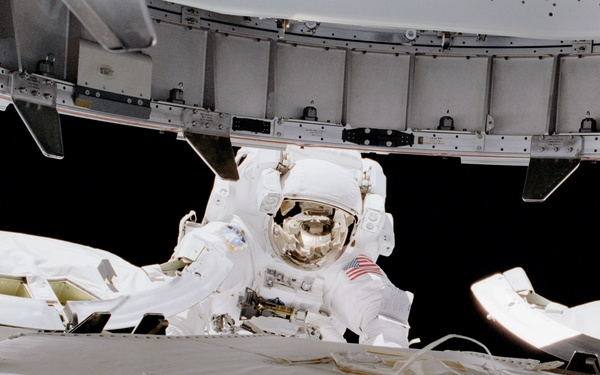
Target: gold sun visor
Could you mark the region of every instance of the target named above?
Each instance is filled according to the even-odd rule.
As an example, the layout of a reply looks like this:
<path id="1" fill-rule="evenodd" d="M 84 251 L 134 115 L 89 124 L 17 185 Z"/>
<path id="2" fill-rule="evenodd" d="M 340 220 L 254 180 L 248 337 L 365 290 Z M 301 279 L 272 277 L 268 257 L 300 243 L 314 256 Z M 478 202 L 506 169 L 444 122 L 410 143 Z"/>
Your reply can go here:
<path id="1" fill-rule="evenodd" d="M 341 256 L 345 249 L 362 209 L 362 199 L 359 184 L 362 170 L 354 171 L 326 160 L 304 159 L 296 161 L 294 165 L 282 178 L 282 191 L 283 199 L 278 213 L 272 218 L 270 232 L 271 241 L 277 255 L 288 264 L 303 270 L 316 270 L 323 269 Z"/>
<path id="2" fill-rule="evenodd" d="M 285 200 L 281 207 L 281 215 L 277 215 L 272 222 L 270 233 L 273 247 L 278 256 L 287 263 L 296 268 L 309 271 L 322 269 L 329 265 L 339 258 L 345 249 L 348 240 L 355 220 L 354 216 L 343 210 L 327 204 L 312 201 L 292 200 Z"/>

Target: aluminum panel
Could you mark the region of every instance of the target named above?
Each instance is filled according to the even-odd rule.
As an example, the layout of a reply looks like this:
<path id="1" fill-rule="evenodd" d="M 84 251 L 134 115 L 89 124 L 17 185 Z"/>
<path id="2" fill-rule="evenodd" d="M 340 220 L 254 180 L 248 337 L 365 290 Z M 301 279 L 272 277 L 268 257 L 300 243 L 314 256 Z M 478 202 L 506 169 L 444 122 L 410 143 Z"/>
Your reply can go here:
<path id="1" fill-rule="evenodd" d="M 560 133 L 569 132 L 573 132 L 578 133 L 581 125 L 581 121 L 586 117 L 586 113 L 589 111 L 591 117 L 596 119 L 596 121 L 600 121 L 600 77 L 598 74 L 600 67 L 600 56 L 573 56 L 563 57 L 561 60 L 561 75 L 559 89 L 558 116 L 558 129 Z"/>
<path id="2" fill-rule="evenodd" d="M 405 130 L 406 124 L 406 108 L 409 65 L 409 55 L 404 55 L 351 52 L 350 57 L 350 70 L 347 102 L 348 114 L 348 123 L 353 127 L 365 127 L 383 129 Z"/>
<path id="3" fill-rule="evenodd" d="M 161 22 L 154 24 L 157 37 L 157 44 L 144 52 L 152 57 L 153 66 L 152 87 L 152 99 L 167 101 L 169 97 L 170 90 L 178 87 L 179 83 L 183 83 L 183 88 L 185 104 L 202 106 L 203 97 L 207 32 Z"/>
<path id="4" fill-rule="evenodd" d="M 303 109 L 308 106 L 314 101 L 314 106 L 318 109 L 318 121 L 328 121 L 337 123 L 341 121 L 344 79 L 345 54 L 343 50 L 310 47 L 288 44 L 279 44 L 277 50 L 275 73 L 275 116 L 299 119 L 302 115 Z"/>
<path id="5" fill-rule="evenodd" d="M 0 39 L 0 66 L 14 71 L 18 69 L 18 57 L 17 59 L 15 40 L 14 38 L 6 38 L 4 39 Z"/>
<path id="6" fill-rule="evenodd" d="M 216 34 L 216 55 L 215 78 L 216 110 L 223 112 L 252 117 L 265 118 L 267 91 L 269 55 L 269 41 Z"/>
<path id="7" fill-rule="evenodd" d="M 495 126 L 490 133 L 495 134 L 526 135 L 531 134 L 544 134 L 547 128 L 548 120 L 548 110 L 552 73 L 552 58 L 536 58 L 498 58 L 494 59 L 491 107 L 490 112 L 494 119 Z"/>
<path id="8" fill-rule="evenodd" d="M 112 53 L 105 50 L 98 44 L 84 40 L 80 40 L 79 65 L 77 84 L 83 86 L 125 95 L 146 99 L 150 99 L 152 71 L 152 61 L 149 56 L 139 53 Z"/>
<path id="9" fill-rule="evenodd" d="M 40 60 L 45 60 L 49 54 L 53 54 L 55 59 L 54 66 L 56 77 L 64 79 L 66 52 L 66 44 L 68 28 L 68 10 L 60 0 L 21 0 L 12 2 L 12 14 L 15 27 L 15 36 L 19 60 L 20 69 L 30 72 L 36 72 L 37 64 Z"/>
<path id="10" fill-rule="evenodd" d="M 14 38 L 14 29 L 13 24 L 11 2 L 9 1 L 0 1 L 0 13 L 2 16 L 0 19 L 0 39 L 9 38 Z"/>
<path id="11" fill-rule="evenodd" d="M 415 74 L 411 113 L 411 118 L 408 126 L 412 128 L 427 129 L 436 129 L 442 116 L 450 115 L 454 120 L 455 130 L 481 131 L 484 123 L 483 114 L 487 62 L 485 58 L 450 57 L 434 56 L 417 56 L 415 60 Z"/>

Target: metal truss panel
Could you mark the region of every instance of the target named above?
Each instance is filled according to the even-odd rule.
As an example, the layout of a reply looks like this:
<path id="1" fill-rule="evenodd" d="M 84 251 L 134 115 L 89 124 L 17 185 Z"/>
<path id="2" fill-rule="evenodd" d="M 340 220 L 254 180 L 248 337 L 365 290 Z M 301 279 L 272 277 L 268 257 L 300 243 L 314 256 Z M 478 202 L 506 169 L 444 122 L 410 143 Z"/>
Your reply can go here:
<path id="1" fill-rule="evenodd" d="M 77 83 L 78 85 L 105 91 L 108 91 L 116 94 L 147 99 L 151 99 L 151 90 L 152 62 L 149 56 L 141 53 L 114 53 L 108 52 L 95 43 L 84 40 L 80 40 L 79 65 Z"/>
<path id="2" fill-rule="evenodd" d="M 152 98 L 158 100 L 165 100 L 169 98 L 170 90 L 178 87 L 179 83 L 183 83 L 184 100 L 187 104 L 201 106 L 203 101 L 203 95 L 205 71 L 205 60 L 207 44 L 207 31 L 189 28 L 161 22 L 154 25 L 157 36 L 157 41 L 153 48 L 143 51 L 152 58 L 153 69 L 152 82 Z"/>
<path id="3" fill-rule="evenodd" d="M 600 70 L 600 56 L 595 55 L 586 56 L 582 55 L 580 56 L 566 56 L 561 59 L 560 92 L 558 112 L 558 125 L 560 132 L 569 132 L 578 133 L 581 126 L 581 122 L 586 116 L 588 111 L 592 118 L 600 118 L 600 80 L 598 73 Z"/>
<path id="4" fill-rule="evenodd" d="M 454 34 L 442 29 L 381 28 L 375 24 L 358 26 L 347 23 L 314 23 L 291 19 L 288 29 L 280 30 L 276 19 L 243 15 L 219 14 L 212 11 L 159 0 L 145 0 L 157 34 L 157 45 L 141 53 L 111 53 L 91 42 L 100 52 L 79 48 L 80 40 L 94 41 L 94 36 L 57 0 L 0 0 L 0 9 L 17 15 L 20 27 L 13 29 L 11 17 L 0 17 L 0 65 L 7 71 L 0 70 L 0 111 L 13 102 L 11 75 L 27 62 L 30 72 L 50 51 L 56 55 L 56 70 L 67 77 L 43 77 L 55 83 L 57 113 L 164 131 L 198 134 L 186 137 L 206 160 L 214 155 L 212 167 L 232 177 L 230 165 L 219 166 L 220 156 L 208 147 L 216 141 L 230 149 L 230 143 L 282 149 L 286 144 L 348 148 L 371 152 L 457 157 L 468 162 L 524 165 L 532 158 L 531 140 L 533 136 L 578 132 L 583 118 L 590 112 L 583 144 L 580 160 L 600 160 L 600 135 L 588 124 L 599 117 L 600 80 L 595 79 L 600 61 L 600 50 L 593 40 L 552 39 L 529 39 L 497 35 Z M 144 116 L 121 108 L 129 98 L 144 111 Z M 210 116 L 218 115 L 229 120 L 207 122 L 198 110 Z M 104 106 L 81 106 L 81 94 L 91 102 L 101 102 Z M 441 127 L 439 120 L 448 114 L 454 122 L 447 120 Z M 531 2 L 514 6 L 517 10 L 532 6 Z M 553 17 L 559 17 L 559 5 L 548 5 L 556 12 Z M 303 111 L 308 106 L 315 106 L 317 114 Z M 370 136 L 354 137 L 368 128 Z M 35 99 L 16 96 L 26 104 Z M 409 144 L 401 142 L 404 136 L 415 140 Z M 62 55 L 45 49 L 62 49 Z M 30 113 L 37 121 L 41 111 Z M 41 105 L 52 109 L 54 103 Z"/>
<path id="5" fill-rule="evenodd" d="M 514 58 L 496 58 L 493 67 L 492 100 L 490 113 L 494 119 L 495 126 L 489 133 L 512 135 L 543 134 L 547 131 L 547 112 L 552 74 L 552 58 Z"/>
<path id="6" fill-rule="evenodd" d="M 0 14 L 2 15 L 0 18 L 0 66 L 13 70 L 18 70 L 19 67 L 18 62 L 13 22 L 11 6 L 11 1 L 5 0 L 0 1 Z"/>
<path id="7" fill-rule="evenodd" d="M 317 109 L 319 121 L 338 123 L 341 121 L 343 98 L 345 54 L 343 50 L 313 47 L 280 43 L 277 50 L 275 73 L 275 117 L 300 118 L 304 108 L 310 105 L 312 101 Z"/>
<path id="8" fill-rule="evenodd" d="M 408 89 L 409 55 L 350 52 L 350 68 L 347 104 L 348 112 L 347 123 L 355 127 L 403 130 L 406 128 L 406 105 Z"/>
<path id="9" fill-rule="evenodd" d="M 16 43 L 14 37 L 0 39 L 0 66 L 4 67 L 11 70 L 18 70 L 18 59 L 16 49 Z"/>
<path id="10" fill-rule="evenodd" d="M 2 16 L 0 19 L 0 39 L 9 38 L 14 38 L 14 29 L 12 15 L 11 5 L 11 1 L 7 0 L 2 0 L 0 3 L 0 13 Z"/>
<path id="11" fill-rule="evenodd" d="M 14 21 L 16 42 L 19 59 L 19 69 L 30 72 L 36 72 L 38 61 L 45 60 L 50 53 L 55 57 L 54 70 L 57 77 L 63 79 L 65 71 L 69 12 L 66 6 L 59 0 L 12 0 L 12 16 Z"/>
<path id="12" fill-rule="evenodd" d="M 265 40 L 252 38 L 242 38 L 230 35 L 216 34 L 216 61 L 215 72 L 216 110 L 223 112 L 238 114 L 244 116 L 262 118 L 266 117 L 266 110 L 268 79 L 269 57 L 269 42 Z"/>
<path id="13" fill-rule="evenodd" d="M 408 126 L 412 128 L 425 129 L 436 129 L 441 117 L 448 115 L 453 118 L 456 130 L 481 131 L 484 123 L 482 112 L 485 96 L 487 59 L 476 57 L 472 58 L 464 57 L 443 57 L 435 56 L 416 56 L 415 73 L 411 112 Z"/>

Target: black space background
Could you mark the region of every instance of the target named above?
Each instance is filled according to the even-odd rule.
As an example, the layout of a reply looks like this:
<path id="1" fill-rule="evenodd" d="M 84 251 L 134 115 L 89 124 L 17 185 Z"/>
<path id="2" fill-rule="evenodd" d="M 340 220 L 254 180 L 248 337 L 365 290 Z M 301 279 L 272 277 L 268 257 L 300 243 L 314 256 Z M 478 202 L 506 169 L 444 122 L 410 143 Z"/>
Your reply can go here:
<path id="1" fill-rule="evenodd" d="M 418 348 L 450 333 L 468 336 L 484 343 L 494 355 L 550 360 L 555 359 L 505 334 L 485 319 L 470 291 L 471 284 L 494 273 L 520 266 L 526 270 L 538 294 L 569 306 L 600 299 L 598 284 L 598 226 L 600 175 L 598 165 L 586 161 L 545 203 L 524 203 L 521 198 L 527 167 L 462 165 L 458 159 L 418 156 L 368 154 L 382 164 L 388 180 L 387 209 L 395 219 L 396 249 L 390 258 L 380 257 L 379 262 L 396 286 L 416 294 L 410 317 L 410 338 L 421 338 Z M 174 134 L 62 116 L 65 158 L 61 160 L 48 159 L 42 155 L 15 110 L 11 105 L 0 117 L 0 230 L 21 232 L 61 239 L 111 251 L 139 266 L 167 261 L 176 243 L 179 219 L 193 208 L 201 218 L 213 181 L 213 174 L 186 142 L 176 140 Z M 466 341 L 450 340 L 437 349 L 483 350 Z"/>

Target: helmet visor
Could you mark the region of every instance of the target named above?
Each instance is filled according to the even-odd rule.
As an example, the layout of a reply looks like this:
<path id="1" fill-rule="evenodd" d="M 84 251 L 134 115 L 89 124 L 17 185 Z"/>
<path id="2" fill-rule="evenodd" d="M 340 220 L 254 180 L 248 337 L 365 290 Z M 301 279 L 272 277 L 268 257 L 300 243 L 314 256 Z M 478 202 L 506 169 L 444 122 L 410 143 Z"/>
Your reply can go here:
<path id="1" fill-rule="evenodd" d="M 280 213 L 272 220 L 271 237 L 273 246 L 278 256 L 290 265 L 303 270 L 316 270 L 324 268 L 339 258 L 345 249 L 355 220 L 353 216 L 347 212 L 336 207 L 318 202 L 302 200 L 284 200 L 281 206 Z"/>

